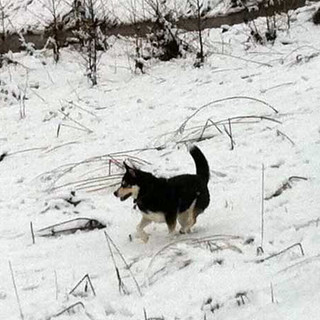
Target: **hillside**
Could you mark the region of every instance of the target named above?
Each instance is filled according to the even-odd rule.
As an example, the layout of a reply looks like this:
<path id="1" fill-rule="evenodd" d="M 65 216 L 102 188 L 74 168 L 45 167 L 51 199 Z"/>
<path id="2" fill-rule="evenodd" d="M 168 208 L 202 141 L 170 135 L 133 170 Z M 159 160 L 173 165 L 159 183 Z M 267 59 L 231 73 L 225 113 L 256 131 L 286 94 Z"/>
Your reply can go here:
<path id="1" fill-rule="evenodd" d="M 8 320 L 73 319 L 81 320 L 178 319 L 233 319 L 288 319 L 318 319 L 320 276 L 319 194 L 320 186 L 320 90 L 320 29 L 310 21 L 317 5 L 310 5 L 290 13 L 291 22 L 288 30 L 285 16 L 277 17 L 280 30 L 274 44 L 258 45 L 250 37 L 250 29 L 244 24 L 232 26 L 224 33 L 220 29 L 204 30 L 205 49 L 208 55 L 202 68 L 193 68 L 194 54 L 188 52 L 183 58 L 166 62 L 150 59 L 146 65 L 146 73 L 134 72 L 134 39 L 110 38 L 110 49 L 99 57 L 98 86 L 92 87 L 86 77 L 81 55 L 72 48 L 62 48 L 60 61 L 55 65 L 51 51 L 35 51 L 33 55 L 22 52 L 9 55 L 16 64 L 3 64 L 0 76 L 0 162 L 1 178 L 0 201 L 0 318 Z M 196 143 L 207 157 L 212 172 L 209 184 L 211 203 L 189 235 L 168 235 L 165 225 L 155 224 L 147 228 L 150 238 L 146 245 L 133 236 L 140 217 L 131 200 L 121 202 L 112 195 L 124 171 L 117 165 L 128 158 L 142 169 L 166 177 L 182 173 L 195 173 L 195 167 L 186 147 Z M 54 235 L 41 229 L 69 220 L 83 217 L 97 220 L 107 228 Z M 186 33 L 183 40 L 195 46 L 196 34 Z M 89 275 L 92 285 L 86 280 L 70 293 L 85 275 Z M 257 29 L 264 29 L 265 19 L 256 20 Z M 33 245 L 30 222 L 36 235 Z M 115 268 L 115 263 L 121 278 L 120 287 Z M 257 255 L 260 246 L 265 253 Z M 130 268 L 130 273 L 123 260 L 123 256 Z"/>

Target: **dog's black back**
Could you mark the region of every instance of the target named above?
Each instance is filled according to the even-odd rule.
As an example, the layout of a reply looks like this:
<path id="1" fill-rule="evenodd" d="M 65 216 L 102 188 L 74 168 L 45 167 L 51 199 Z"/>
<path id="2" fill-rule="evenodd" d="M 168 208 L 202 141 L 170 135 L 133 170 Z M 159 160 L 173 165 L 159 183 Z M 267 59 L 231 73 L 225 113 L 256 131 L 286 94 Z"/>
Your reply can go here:
<path id="1" fill-rule="evenodd" d="M 136 183 L 140 188 L 136 203 L 140 210 L 146 213 L 151 212 L 161 212 L 166 215 L 171 214 L 178 214 L 185 211 L 190 207 L 194 200 L 196 200 L 196 204 L 195 206 L 200 214 L 209 204 L 210 198 L 207 186 L 209 178 L 209 167 L 207 161 L 201 151 L 197 147 L 193 146 L 190 153 L 194 160 L 196 165 L 196 175 L 186 174 L 177 176 L 167 179 L 154 177 L 152 174 L 141 171 L 140 170 L 136 171 Z"/>

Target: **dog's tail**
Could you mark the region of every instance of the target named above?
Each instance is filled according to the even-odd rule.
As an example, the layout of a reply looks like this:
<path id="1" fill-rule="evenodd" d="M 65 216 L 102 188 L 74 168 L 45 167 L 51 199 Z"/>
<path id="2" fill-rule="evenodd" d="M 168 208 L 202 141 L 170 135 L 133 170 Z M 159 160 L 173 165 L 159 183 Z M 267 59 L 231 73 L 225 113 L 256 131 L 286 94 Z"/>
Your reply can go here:
<path id="1" fill-rule="evenodd" d="M 196 173 L 207 183 L 208 183 L 210 176 L 209 166 L 207 161 L 204 155 L 199 148 L 194 145 L 190 148 L 190 150 L 189 151 L 194 160 L 196 167 Z"/>

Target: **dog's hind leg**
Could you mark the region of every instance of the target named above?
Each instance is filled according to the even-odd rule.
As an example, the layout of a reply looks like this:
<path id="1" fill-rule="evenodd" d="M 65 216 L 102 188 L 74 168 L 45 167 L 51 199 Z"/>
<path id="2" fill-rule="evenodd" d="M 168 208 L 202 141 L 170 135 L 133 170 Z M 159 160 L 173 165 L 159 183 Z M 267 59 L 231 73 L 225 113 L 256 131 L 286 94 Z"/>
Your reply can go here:
<path id="1" fill-rule="evenodd" d="M 178 217 L 179 224 L 181 225 L 180 233 L 185 234 L 185 233 L 189 233 L 192 226 L 196 223 L 196 219 L 197 215 L 195 213 L 196 209 L 195 206 L 197 198 L 192 203 L 190 207 L 185 211 L 179 214 Z"/>
<path id="2" fill-rule="evenodd" d="M 190 211 L 188 210 L 184 212 L 179 214 L 178 216 L 178 220 L 181 227 L 179 232 L 182 234 L 184 234 L 190 231 L 190 227 L 189 226 L 191 225 L 190 218 Z"/>
<path id="3" fill-rule="evenodd" d="M 139 224 L 137 225 L 136 230 L 137 230 L 136 237 L 141 239 L 142 241 L 146 243 L 148 241 L 149 237 L 149 235 L 143 230 L 146 226 L 150 224 L 152 222 L 148 219 L 147 219 L 143 216 Z"/>

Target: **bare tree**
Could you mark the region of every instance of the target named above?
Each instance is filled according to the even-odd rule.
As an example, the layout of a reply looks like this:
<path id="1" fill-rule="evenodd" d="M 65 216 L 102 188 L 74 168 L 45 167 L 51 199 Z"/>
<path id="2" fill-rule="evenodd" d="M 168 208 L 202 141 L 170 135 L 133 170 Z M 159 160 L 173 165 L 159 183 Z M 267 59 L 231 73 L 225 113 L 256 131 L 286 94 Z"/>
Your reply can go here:
<path id="1" fill-rule="evenodd" d="M 173 58 L 181 57 L 184 49 L 184 46 L 181 40 L 179 39 L 177 30 L 174 28 L 176 21 L 173 12 L 167 10 L 165 6 L 165 2 L 157 0 L 145 0 L 146 3 L 153 17 L 154 22 L 151 32 L 148 37 L 150 43 L 152 48 L 151 52 L 151 56 L 159 58 L 160 60 L 167 61 Z"/>
<path id="2" fill-rule="evenodd" d="M 74 3 L 75 12 L 77 20 L 78 29 L 75 33 L 80 41 L 82 55 L 85 60 L 86 68 L 86 74 L 88 78 L 93 86 L 97 85 L 97 76 L 98 54 L 98 48 L 106 49 L 105 40 L 103 36 L 99 26 L 101 22 L 97 16 L 98 5 L 96 0 L 75 0 Z"/>
<path id="3" fill-rule="evenodd" d="M 49 32 L 51 36 L 49 37 L 47 42 L 46 47 L 52 47 L 54 60 L 57 64 L 60 58 L 60 45 L 58 37 L 59 28 L 62 28 L 63 26 L 60 15 L 58 13 L 58 8 L 61 4 L 61 0 L 47 0 L 47 3 L 42 3 L 44 6 L 50 13 L 52 17 L 51 23 L 47 26 L 46 27 Z"/>
<path id="4" fill-rule="evenodd" d="M 202 20 L 206 10 L 204 10 L 203 0 L 188 0 L 188 3 L 191 9 L 195 15 L 197 20 L 197 28 L 199 44 L 199 51 L 197 52 L 196 61 L 194 64 L 195 67 L 200 67 L 203 65 L 204 61 L 204 51 L 202 31 L 203 27 L 202 24 Z"/>
<path id="5" fill-rule="evenodd" d="M 6 26 L 5 26 L 6 12 L 5 14 L 6 6 L 7 4 L 2 1 L 4 0 L 0 0 L 0 11 L 1 27 L 2 39 L 4 42 L 6 35 Z"/>

